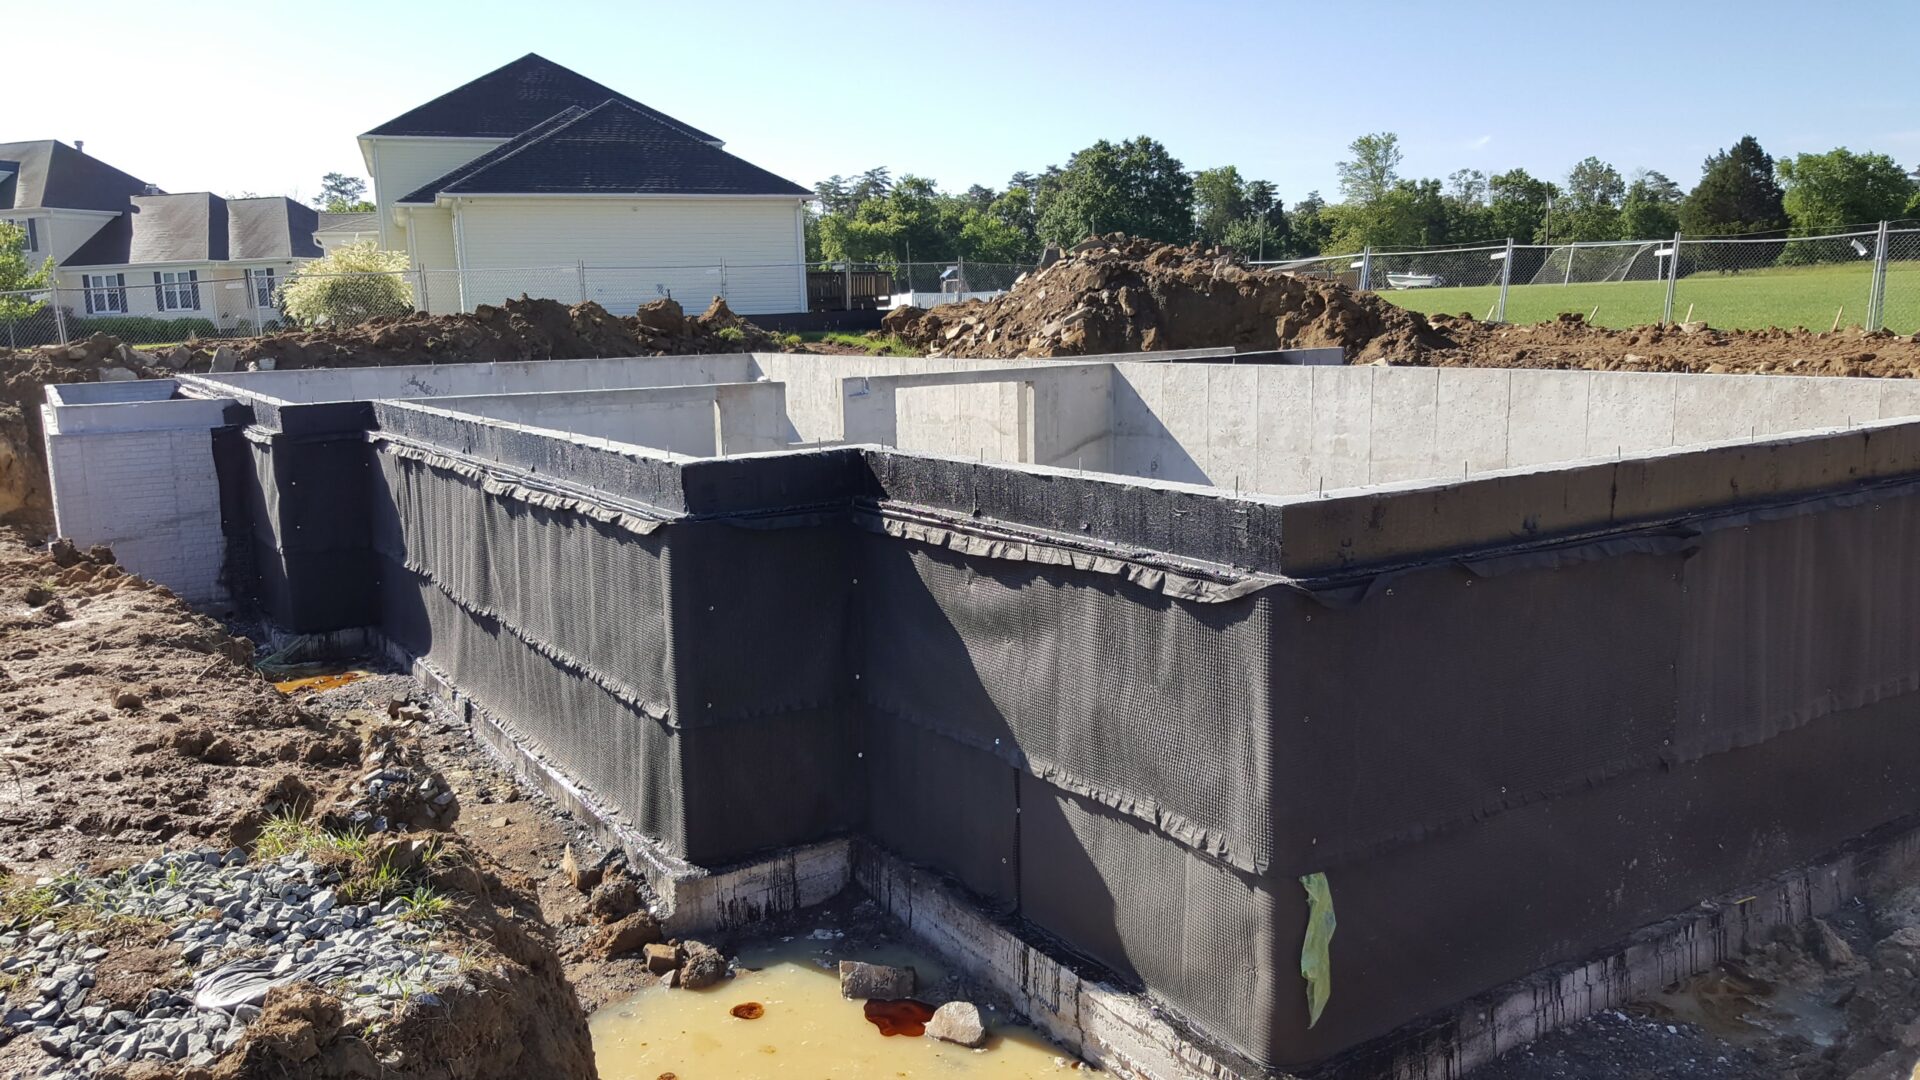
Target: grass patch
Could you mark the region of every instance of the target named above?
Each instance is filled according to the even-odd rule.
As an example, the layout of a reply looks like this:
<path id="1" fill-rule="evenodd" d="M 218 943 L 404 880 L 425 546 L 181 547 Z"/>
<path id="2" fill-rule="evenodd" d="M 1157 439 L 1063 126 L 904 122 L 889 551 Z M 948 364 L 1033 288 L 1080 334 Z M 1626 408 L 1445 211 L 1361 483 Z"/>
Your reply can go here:
<path id="1" fill-rule="evenodd" d="M 1823 331 L 1831 329 L 1838 312 L 1841 327 L 1862 325 L 1872 277 L 1869 264 L 1856 265 L 1763 268 L 1738 272 L 1702 272 L 1683 277 L 1676 283 L 1674 319 L 1684 319 L 1691 305 L 1694 319 L 1720 329 L 1802 328 Z M 1506 321 L 1521 324 L 1550 321 L 1563 313 L 1577 313 L 1604 327 L 1621 328 L 1658 323 L 1662 315 L 1666 288 L 1664 281 L 1511 285 Z M 1468 314 L 1484 320 L 1499 298 L 1498 286 L 1385 290 L 1379 295 L 1398 306 L 1425 314 Z M 1903 335 L 1920 332 L 1920 264 L 1896 264 L 1889 267 L 1885 301 L 1887 329 Z"/>
<path id="2" fill-rule="evenodd" d="M 386 845 L 360 831 L 331 832 L 317 822 L 290 814 L 281 814 L 269 821 L 254 844 L 254 857 L 270 861 L 289 855 L 306 857 L 337 870 L 342 878 L 336 892 L 343 901 L 351 903 L 373 903 L 399 896 L 408 898 L 404 917 L 424 920 L 444 913 L 450 902 L 422 880 L 423 874 L 446 857 L 445 849 L 435 840 L 417 866 L 408 870 L 397 867 L 383 853 Z"/>
<path id="3" fill-rule="evenodd" d="M 875 356 L 917 357 L 923 355 L 920 351 L 896 336 L 844 331 L 810 331 L 790 336 L 798 342 L 823 343 L 858 349 Z"/>

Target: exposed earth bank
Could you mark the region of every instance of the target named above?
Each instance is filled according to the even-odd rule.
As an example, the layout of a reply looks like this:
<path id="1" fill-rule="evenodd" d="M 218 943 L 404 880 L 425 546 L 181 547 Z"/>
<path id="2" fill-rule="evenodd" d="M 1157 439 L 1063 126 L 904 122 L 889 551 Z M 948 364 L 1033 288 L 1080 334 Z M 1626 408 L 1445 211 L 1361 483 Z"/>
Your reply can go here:
<path id="1" fill-rule="evenodd" d="M 257 1077 L 589 1078 L 595 1074 L 586 1022 L 531 884 L 457 829 L 461 798 L 425 757 L 402 712 L 317 713 L 276 689 L 255 670 L 252 645 L 188 609 L 164 589 L 121 571 L 105 552 L 36 551 L 11 534 L 0 534 L 0 748 L 0 1076 Z"/>

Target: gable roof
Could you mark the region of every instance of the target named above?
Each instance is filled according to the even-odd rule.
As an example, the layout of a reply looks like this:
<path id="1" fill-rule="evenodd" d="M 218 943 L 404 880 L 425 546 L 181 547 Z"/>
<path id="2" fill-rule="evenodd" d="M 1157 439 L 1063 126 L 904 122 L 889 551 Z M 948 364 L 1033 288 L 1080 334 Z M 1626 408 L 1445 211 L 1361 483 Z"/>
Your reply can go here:
<path id="1" fill-rule="evenodd" d="M 492 194 L 719 195 L 811 196 L 807 189 L 689 135 L 616 98 L 586 110 L 570 109 L 408 195 L 401 202 L 432 202 L 435 196 Z"/>
<path id="2" fill-rule="evenodd" d="M 151 185 L 57 140 L 0 143 L 0 171 L 13 174 L 0 178 L 0 209 L 64 208 L 119 211 L 126 209 L 128 198 L 145 192 Z"/>
<path id="3" fill-rule="evenodd" d="M 569 107 L 502 144 L 438 177 L 397 200 L 399 204 L 433 204 L 439 192 L 511 155 L 515 154 L 562 126 L 586 115 L 587 109 L 579 107 Z"/>
<path id="4" fill-rule="evenodd" d="M 365 134 L 377 136 L 512 138 L 569 107 L 590 108 L 610 99 L 617 100 L 700 141 L 719 143 L 717 138 L 659 112 L 532 52 L 376 127 Z"/>
<path id="5" fill-rule="evenodd" d="M 103 266 L 318 257 L 322 253 L 311 236 L 317 226 L 317 212 L 284 196 L 228 200 L 206 192 L 192 193 L 133 197 L 131 211 L 108 223 L 68 258 L 68 266 Z"/>

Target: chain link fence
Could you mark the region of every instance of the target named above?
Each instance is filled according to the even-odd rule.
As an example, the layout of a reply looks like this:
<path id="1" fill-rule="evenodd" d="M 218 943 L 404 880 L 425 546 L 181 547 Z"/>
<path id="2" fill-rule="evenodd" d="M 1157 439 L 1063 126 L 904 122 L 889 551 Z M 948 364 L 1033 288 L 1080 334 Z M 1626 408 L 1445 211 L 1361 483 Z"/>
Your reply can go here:
<path id="1" fill-rule="evenodd" d="M 1510 244 L 1418 249 L 1387 249 L 1261 265 L 1343 281 L 1354 287 L 1377 290 L 1397 305 L 1429 314 L 1444 313 L 1510 323 L 1542 322 L 1572 313 L 1609 328 L 1693 321 L 1724 329 L 1797 328 L 1825 331 L 1851 327 L 1908 335 L 1920 332 L 1920 228 L 1883 225 L 1805 236 L 1713 237 L 1538 245 Z"/>

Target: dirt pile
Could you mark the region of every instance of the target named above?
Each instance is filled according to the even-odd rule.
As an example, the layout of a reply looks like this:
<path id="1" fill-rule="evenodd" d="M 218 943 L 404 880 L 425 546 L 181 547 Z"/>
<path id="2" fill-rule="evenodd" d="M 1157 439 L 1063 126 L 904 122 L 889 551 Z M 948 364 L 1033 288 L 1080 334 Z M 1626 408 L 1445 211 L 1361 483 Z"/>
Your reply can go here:
<path id="1" fill-rule="evenodd" d="M 230 343 L 242 365 L 283 368 L 378 366 L 423 363 L 513 361 L 618 356 L 711 353 L 777 349 L 780 345 L 771 335 L 731 312 L 719 297 L 701 315 L 688 317 L 673 299 L 654 300 L 632 317 L 615 316 L 593 301 L 569 306 L 550 299 L 523 298 L 461 314 L 383 316 L 349 327 L 280 334 Z"/>
<path id="2" fill-rule="evenodd" d="M 1062 258 L 1022 277 L 1005 295 L 926 310 L 907 308 L 888 313 L 885 330 L 937 355 L 967 357 L 1048 357 L 1230 346 L 1240 351 L 1301 347 L 1342 347 L 1351 362 L 1393 356 L 1413 361 L 1452 344 L 1422 316 L 1397 307 L 1370 293 L 1356 293 L 1338 284 L 1276 271 L 1250 268 L 1224 249 L 1167 245 L 1115 234 L 1082 242 Z"/>
<path id="3" fill-rule="evenodd" d="M 343 1061 L 380 1062 L 376 1075 L 449 1077 L 592 1076 L 592 1055 L 584 1020 L 530 886 L 442 825 L 401 835 L 330 833 L 299 815 L 322 792 L 362 791 L 376 805 L 397 761 L 443 821 L 455 800 L 435 801 L 446 783 L 422 764 L 411 734 L 370 710 L 343 717 L 315 712 L 278 691 L 253 668 L 253 648 L 157 586 L 120 570 L 107 552 L 37 551 L 0 532 L 0 758 L 0 1075 L 66 1075 L 86 1047 L 101 1076 L 172 1062 L 162 1075 L 333 1077 Z M 356 955 L 339 934 L 363 935 L 432 956 L 442 977 L 425 993 L 353 998 L 354 987 L 325 985 L 346 1011 L 302 1004 L 283 1024 L 256 1028 L 258 1009 L 181 1006 L 220 965 L 272 963 L 304 942 Z M 236 880 L 258 866 L 256 881 L 275 873 L 320 873 L 297 897 L 304 922 L 279 914 L 292 893 L 247 899 Z M 103 1032 L 90 1008 L 103 1001 L 128 1005 L 133 1017 Z M 184 1025 L 202 1022 L 232 1037 L 198 1042 Z M 304 1023 L 312 1028 L 313 1053 L 303 1035 L 275 1031 Z M 51 1011 L 41 1002 L 49 979 L 58 984 Z M 284 944 L 261 944 L 278 928 Z"/>
<path id="4" fill-rule="evenodd" d="M 1623 371 L 1885 377 L 1910 378 L 1920 375 L 1920 336 L 1902 337 L 1885 332 L 1868 334 L 1852 329 L 1829 332 L 1778 329 L 1725 331 L 1699 324 L 1614 330 L 1591 325 L 1579 314 L 1566 314 L 1551 322 L 1532 325 L 1487 324 L 1468 316 L 1433 315 L 1430 323 L 1454 342 L 1452 348 L 1413 358 L 1392 357 L 1392 361 L 1448 366 L 1518 367 Z"/>

